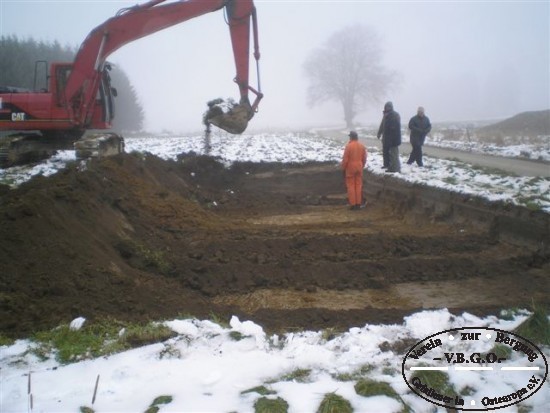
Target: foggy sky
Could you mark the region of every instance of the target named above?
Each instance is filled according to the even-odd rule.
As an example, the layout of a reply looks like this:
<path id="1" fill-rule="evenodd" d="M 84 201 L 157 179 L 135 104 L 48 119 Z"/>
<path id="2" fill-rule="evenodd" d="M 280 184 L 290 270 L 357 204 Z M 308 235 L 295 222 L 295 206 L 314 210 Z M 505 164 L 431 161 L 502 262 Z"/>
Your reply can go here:
<path id="1" fill-rule="evenodd" d="M 404 120 L 415 114 L 417 106 L 422 105 L 433 122 L 496 119 L 508 117 L 524 111 L 550 109 L 550 1 L 544 1 L 292 1 L 256 0 L 259 21 L 261 86 L 265 97 L 249 129 L 272 128 L 296 128 L 316 126 L 344 126 L 342 108 L 336 103 L 329 103 L 311 109 L 306 104 L 307 79 L 303 71 L 303 63 L 310 52 L 323 44 L 333 32 L 359 23 L 372 27 L 381 38 L 385 66 L 400 73 L 400 87 L 377 104 L 359 113 L 355 120 L 363 124 L 377 124 L 384 100 L 391 100 Z M 201 120 L 208 100 L 220 97 L 238 99 L 238 89 L 232 80 L 235 74 L 228 29 L 221 10 L 197 18 L 129 44 L 110 56 L 108 60 L 120 66 L 128 75 L 140 98 L 146 112 L 145 127 L 150 130 L 166 130 L 186 132 L 202 130 Z M 114 15 L 120 8 L 135 5 L 136 1 L 0 0 L 0 34 L 47 41 L 57 40 L 63 45 L 78 46 L 92 29 Z M 251 65 L 251 86 L 256 86 L 255 66 Z"/>

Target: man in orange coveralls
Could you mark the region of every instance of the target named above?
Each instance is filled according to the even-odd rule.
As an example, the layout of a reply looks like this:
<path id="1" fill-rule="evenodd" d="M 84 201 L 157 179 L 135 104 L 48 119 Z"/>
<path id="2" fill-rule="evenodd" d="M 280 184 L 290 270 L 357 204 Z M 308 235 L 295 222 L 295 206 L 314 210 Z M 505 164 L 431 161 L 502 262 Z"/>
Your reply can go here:
<path id="1" fill-rule="evenodd" d="M 367 159 L 367 151 L 364 145 L 358 141 L 358 136 L 355 131 L 351 131 L 348 135 L 350 139 L 345 148 L 341 166 L 344 173 L 350 209 L 355 210 L 360 209 L 362 200 L 362 190 L 363 168 L 365 167 Z"/>

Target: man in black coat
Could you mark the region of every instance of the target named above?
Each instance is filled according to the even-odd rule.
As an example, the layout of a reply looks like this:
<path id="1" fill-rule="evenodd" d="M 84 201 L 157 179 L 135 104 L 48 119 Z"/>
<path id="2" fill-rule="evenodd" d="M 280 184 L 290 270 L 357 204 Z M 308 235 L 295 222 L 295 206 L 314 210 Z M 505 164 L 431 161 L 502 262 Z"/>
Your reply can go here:
<path id="1" fill-rule="evenodd" d="M 410 165 L 415 162 L 421 167 L 423 166 L 423 160 L 422 147 L 425 141 L 426 136 L 431 130 L 431 124 L 429 118 L 425 114 L 424 107 L 419 107 L 416 115 L 411 118 L 409 122 L 410 136 L 410 142 L 412 146 L 412 151 L 407 163 Z"/>
<path id="2" fill-rule="evenodd" d="M 384 114 L 378 133 L 378 139 L 382 135 L 384 168 L 387 168 L 387 172 L 400 172 L 399 150 L 398 149 L 401 142 L 401 130 L 400 115 L 394 110 L 392 102 L 387 102 L 384 107 Z"/>

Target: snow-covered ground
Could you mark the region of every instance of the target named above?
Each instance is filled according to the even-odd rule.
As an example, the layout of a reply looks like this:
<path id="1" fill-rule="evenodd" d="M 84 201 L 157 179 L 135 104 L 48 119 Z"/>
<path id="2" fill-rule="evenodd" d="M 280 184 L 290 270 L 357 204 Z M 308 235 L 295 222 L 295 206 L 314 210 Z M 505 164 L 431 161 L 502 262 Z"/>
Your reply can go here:
<path id="1" fill-rule="evenodd" d="M 310 413 L 316 412 L 325 394 L 336 393 L 349 401 L 355 412 L 385 413 L 406 411 L 423 412 L 445 412 L 445 408 L 435 406 L 410 391 L 401 374 L 402 356 L 387 348 L 404 340 L 415 342 L 440 331 L 467 326 L 488 327 L 511 331 L 527 318 L 526 312 L 518 312 L 510 321 L 493 317 L 479 318 L 467 313 L 455 316 L 443 310 L 418 312 L 405 318 L 401 325 L 363 325 L 335 337 L 328 337 L 321 332 L 308 331 L 269 336 L 256 324 L 233 317 L 228 328 L 207 320 L 181 319 L 163 322 L 178 335 L 164 342 L 150 345 L 109 356 L 62 365 L 56 361 L 54 352 L 47 361 L 40 361 L 30 350 L 37 344 L 22 339 L 10 346 L 0 347 L 0 409 L 3 413 L 20 412 L 78 412 L 81 407 L 90 407 L 96 412 L 144 412 L 158 396 L 171 396 L 171 402 L 158 406 L 161 412 L 254 412 L 254 403 L 262 396 L 252 389 L 262 386 L 273 393 L 267 397 L 284 399 L 289 405 L 289 412 Z M 461 371 L 451 367 L 448 371 L 450 385 L 464 395 L 467 408 L 474 400 L 480 408 L 482 396 L 513 393 L 524 386 L 533 372 L 517 373 L 504 381 L 499 373 L 488 371 Z M 537 393 L 521 402 L 522 411 L 516 405 L 500 410 L 504 412 L 546 412 L 550 402 L 550 386 L 546 382 Z M 399 397 L 382 396 L 364 397 L 357 394 L 354 388 L 359 376 L 389 384 Z M 481 351 L 479 342 L 460 342 L 464 354 Z M 515 352 L 501 366 L 524 364 L 522 354 Z M 92 406 L 95 385 L 99 375 L 95 400 Z M 549 357 L 549 348 L 542 350 Z M 405 411 L 403 402 L 411 409 Z M 534 374 L 544 377 L 543 371 Z M 300 377 L 291 374 L 301 372 Z"/>
<path id="2" fill-rule="evenodd" d="M 425 168 L 419 168 L 415 165 L 410 166 L 406 164 L 407 154 L 401 154 L 402 173 L 394 176 L 412 183 L 442 188 L 475 196 L 523 205 L 550 212 L 550 179 L 542 177 L 515 177 L 486 171 L 461 162 L 425 157 Z M 269 133 L 234 136 L 218 132 L 211 136 L 209 154 L 219 157 L 228 163 L 236 161 L 272 162 L 340 161 L 343 153 L 343 144 L 314 133 Z M 176 159 L 178 154 L 191 151 L 203 155 L 206 151 L 203 135 L 173 137 L 138 137 L 126 138 L 126 151 L 149 152 L 165 159 Z M 36 175 L 50 175 L 65 167 L 66 163 L 75 159 L 73 151 L 63 151 L 39 165 L 0 169 L 0 182 L 16 186 Z M 378 147 L 368 147 L 369 155 L 367 169 L 376 174 L 383 174 L 381 153 Z M 550 146 L 547 155 L 550 157 Z"/>
<path id="3" fill-rule="evenodd" d="M 488 139 L 476 136 L 475 128 L 462 125 L 447 126 L 443 125 L 434 125 L 432 131 L 426 138 L 425 145 L 496 156 L 525 159 L 550 162 L 550 136 L 525 137 L 523 136 L 501 136 Z M 376 137 L 376 131 L 372 126 L 369 128 L 359 128 L 358 130 L 362 131 L 363 136 Z M 410 132 L 406 127 L 402 130 L 402 134 L 407 140 Z M 346 131 L 342 131 L 342 135 L 346 135 Z"/>
<path id="4" fill-rule="evenodd" d="M 550 162 L 550 136 L 533 140 L 536 143 L 521 143 L 502 145 L 480 142 L 474 138 L 470 139 L 465 135 L 459 139 L 453 140 L 445 139 L 444 135 L 436 132 L 427 137 L 426 145 L 454 149 L 464 151 L 482 153 L 490 155 L 506 157 L 527 159 Z M 528 142 L 532 140 L 528 138 L 524 139 Z"/>
<path id="5" fill-rule="evenodd" d="M 488 172 L 461 162 L 427 157 L 424 168 L 406 164 L 408 154 L 401 154 L 402 173 L 395 176 L 408 182 L 442 188 L 471 195 L 524 205 L 550 212 L 550 179 L 541 177 L 514 177 Z M 252 135 L 230 136 L 222 132 L 211 137 L 210 154 L 221 158 L 229 163 L 235 161 L 276 162 L 340 161 L 342 157 L 343 144 L 314 133 L 262 134 Z M 200 154 L 205 153 L 204 136 L 198 136 L 180 138 L 137 138 L 127 139 L 127 151 L 149 152 L 166 159 L 174 159 L 182 152 L 193 151 Z M 367 169 L 376 174 L 383 174 L 381 153 L 378 147 L 368 147 L 369 155 Z M 547 152 L 550 158 L 550 145 Z"/>

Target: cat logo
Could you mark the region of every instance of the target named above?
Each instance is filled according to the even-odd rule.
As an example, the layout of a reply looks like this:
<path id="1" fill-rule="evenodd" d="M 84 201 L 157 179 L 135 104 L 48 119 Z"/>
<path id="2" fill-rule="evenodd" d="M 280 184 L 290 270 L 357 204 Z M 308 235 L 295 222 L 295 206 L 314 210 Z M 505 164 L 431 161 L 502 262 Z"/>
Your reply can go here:
<path id="1" fill-rule="evenodd" d="M 15 122 L 20 121 L 25 121 L 26 119 L 26 114 L 23 112 L 15 112 L 11 114 L 11 120 Z"/>

